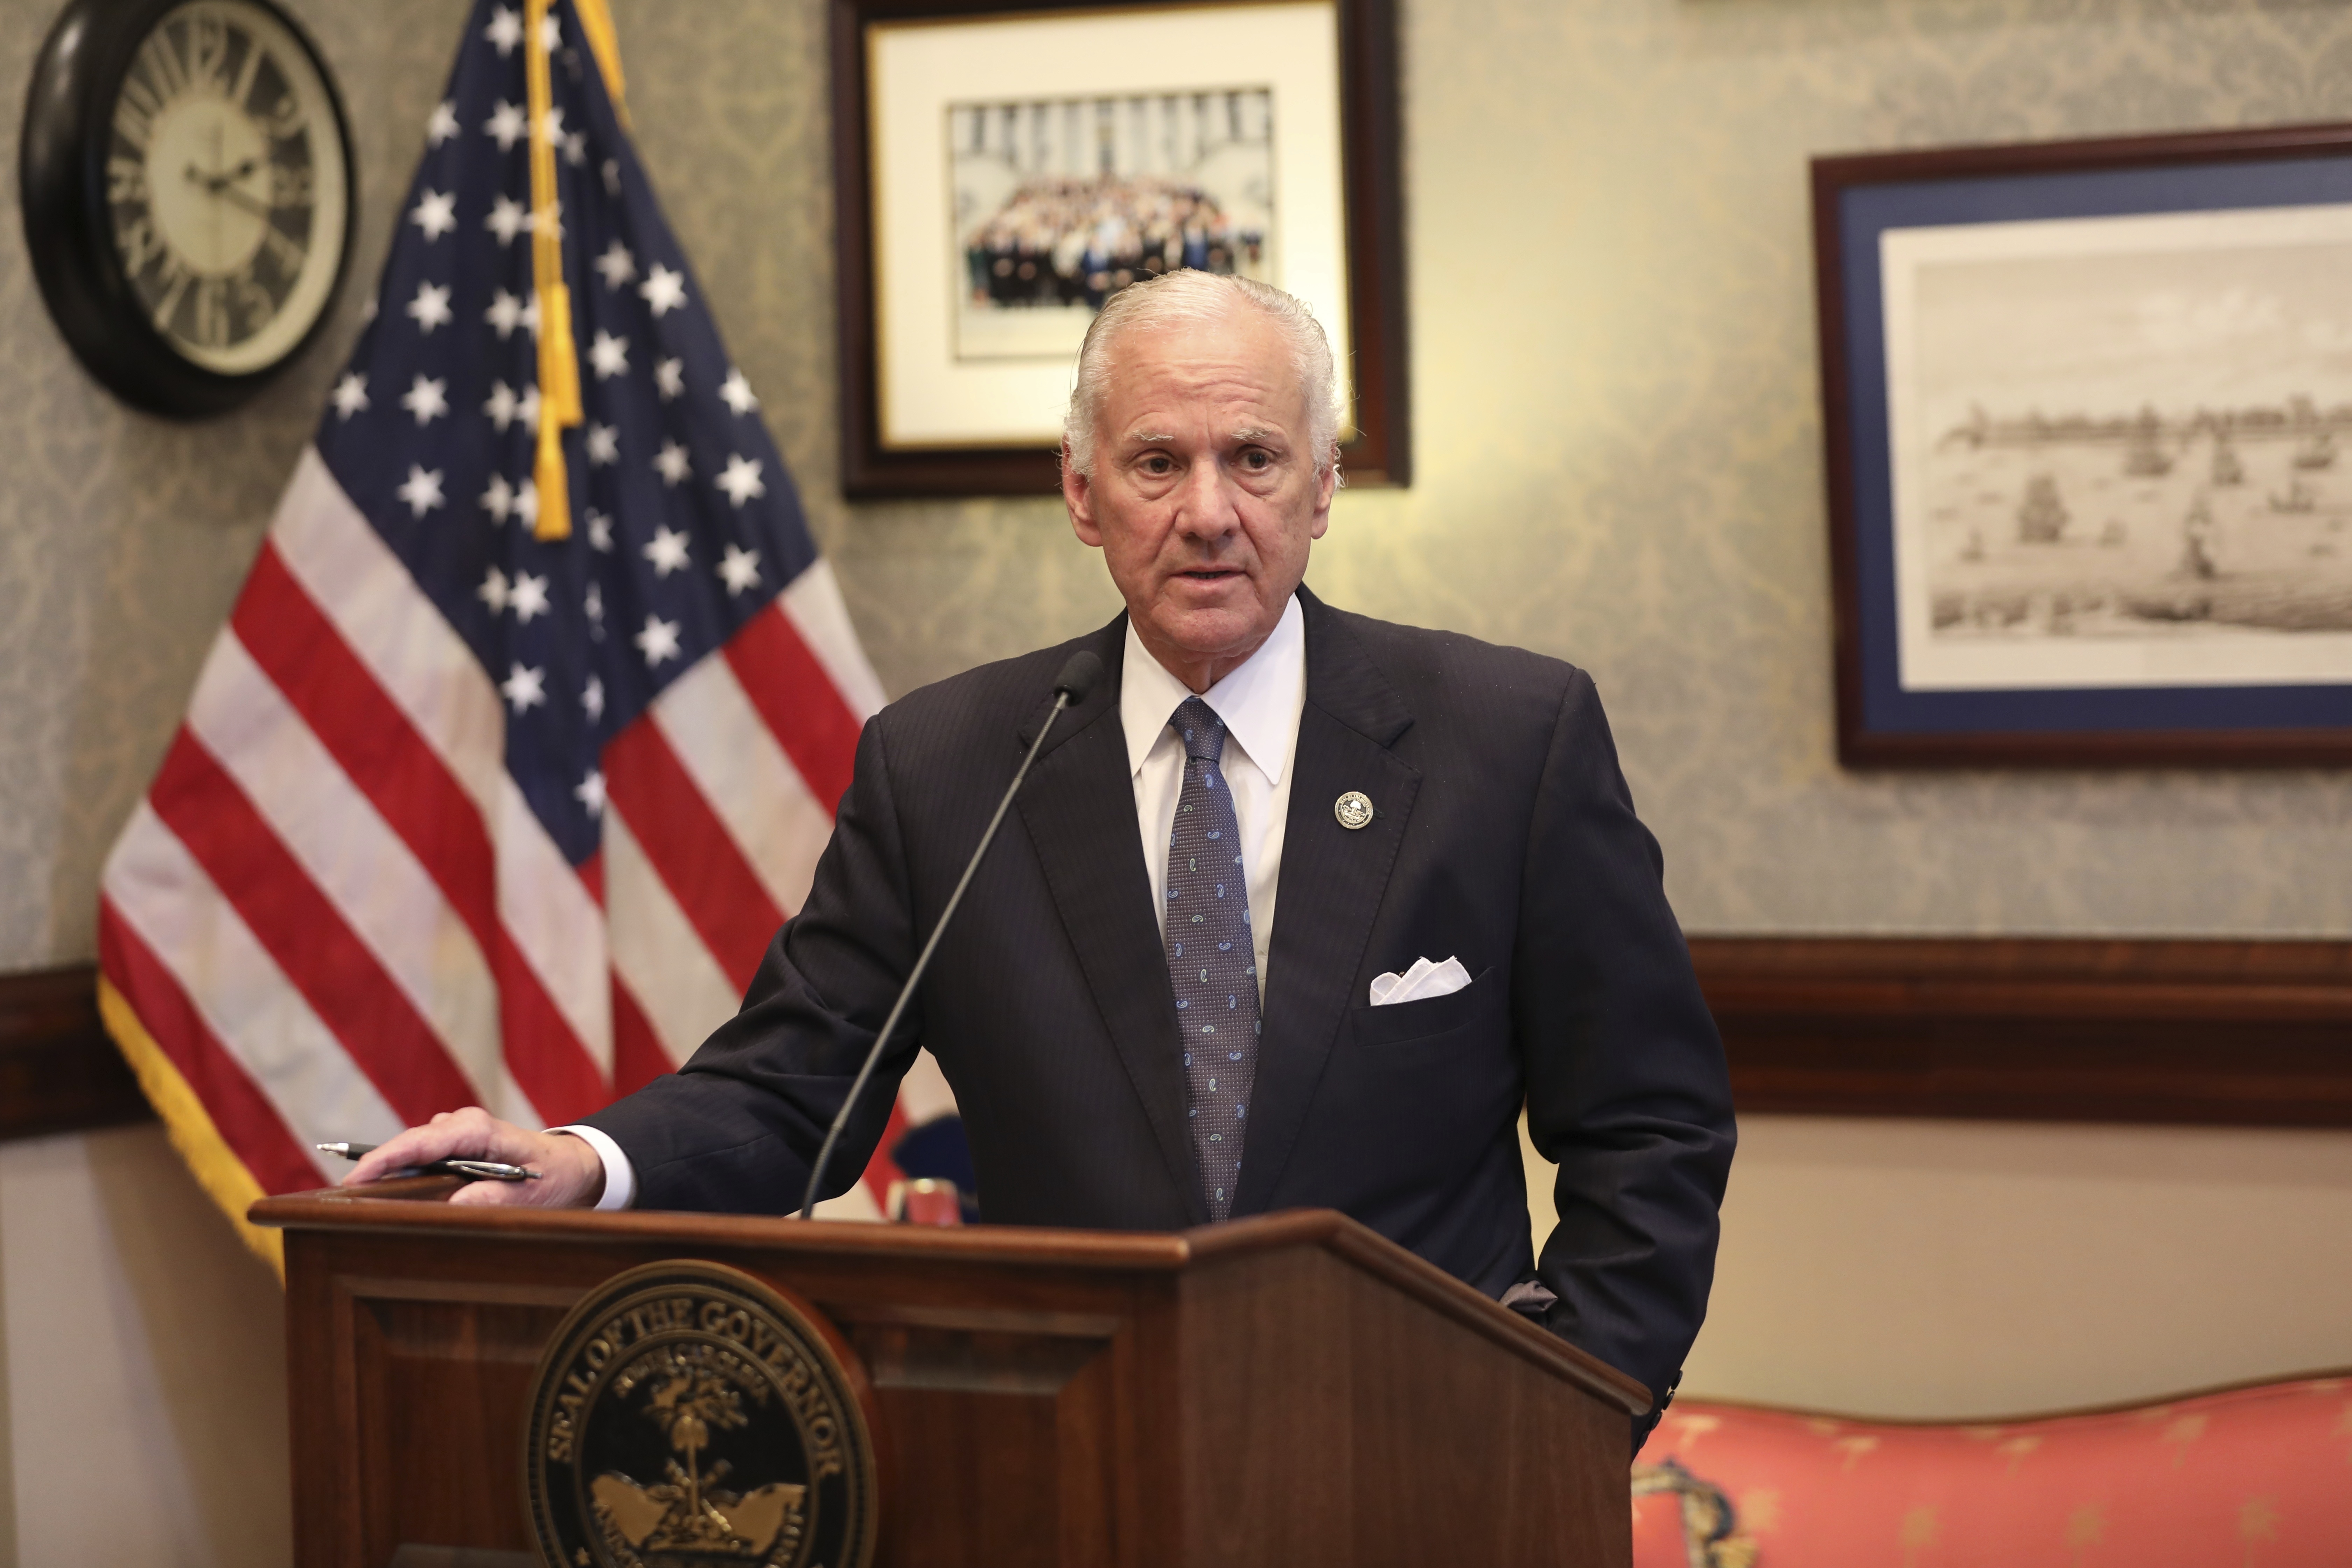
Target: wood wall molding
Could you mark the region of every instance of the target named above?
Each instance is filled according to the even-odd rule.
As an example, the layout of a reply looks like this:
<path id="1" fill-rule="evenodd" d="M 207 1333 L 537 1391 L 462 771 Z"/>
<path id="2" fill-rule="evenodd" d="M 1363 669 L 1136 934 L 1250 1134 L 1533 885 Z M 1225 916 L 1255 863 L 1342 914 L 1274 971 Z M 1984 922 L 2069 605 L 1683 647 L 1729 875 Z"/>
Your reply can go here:
<path id="1" fill-rule="evenodd" d="M 2352 1128 L 2352 942 L 1716 936 L 1690 941 L 1699 979 L 1726 1040 L 1737 1105 L 1748 1112 Z M 152 1114 L 97 1017 L 93 967 L 83 964 L 0 976 L 0 1140 L 143 1121 Z"/>
<path id="2" fill-rule="evenodd" d="M 0 1141 L 146 1121 L 153 1114 L 125 1062 L 103 1029 L 97 1008 L 95 966 L 84 963 L 0 975 Z"/>
<path id="3" fill-rule="evenodd" d="M 1727 1041 L 1736 1103 L 1743 1111 L 2325 1127 L 2352 1126 L 2352 941 L 2270 941 L 1702 937 L 1690 942 L 1698 976 Z"/>

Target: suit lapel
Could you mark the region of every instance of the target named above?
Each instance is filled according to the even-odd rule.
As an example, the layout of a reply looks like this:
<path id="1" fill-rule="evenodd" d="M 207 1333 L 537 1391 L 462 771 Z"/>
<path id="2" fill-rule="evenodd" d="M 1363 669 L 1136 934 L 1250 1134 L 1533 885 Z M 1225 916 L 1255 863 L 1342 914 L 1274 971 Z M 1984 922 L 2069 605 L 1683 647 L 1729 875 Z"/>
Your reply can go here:
<path id="1" fill-rule="evenodd" d="M 1294 759 L 1264 1008 L 1265 1029 L 1234 1215 L 1263 1211 L 1276 1187 L 1337 1037 L 1348 1019 L 1366 947 L 1407 826 L 1422 775 L 1389 750 L 1412 723 L 1412 712 L 1339 617 L 1302 588 L 1299 592 L 1306 616 L 1307 692 Z M 1374 819 L 1361 829 L 1345 829 L 1334 816 L 1335 802 L 1349 791 L 1361 792 L 1374 804 Z"/>
<path id="2" fill-rule="evenodd" d="M 1118 712 L 1125 625 L 1122 616 L 1089 644 L 1105 663 L 1105 677 L 1090 698 L 1058 720 L 1019 797 L 1020 815 L 1095 1001 L 1147 1113 L 1163 1160 L 1196 1225 L 1208 1221 L 1185 1125 L 1186 1091 L 1174 1006 L 1138 830 L 1130 765 Z M 1021 731 L 1021 744 L 1028 745 L 1050 704 L 1042 704 Z"/>

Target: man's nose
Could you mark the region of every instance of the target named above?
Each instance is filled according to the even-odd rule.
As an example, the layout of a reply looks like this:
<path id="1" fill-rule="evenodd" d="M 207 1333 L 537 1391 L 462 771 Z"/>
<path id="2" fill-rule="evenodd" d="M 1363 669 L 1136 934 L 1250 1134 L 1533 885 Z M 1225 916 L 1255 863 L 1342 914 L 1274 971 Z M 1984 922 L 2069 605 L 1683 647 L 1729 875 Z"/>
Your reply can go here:
<path id="1" fill-rule="evenodd" d="M 1223 464 L 1212 459 L 1192 463 L 1177 495 L 1175 527 L 1184 534 L 1205 541 L 1215 541 L 1237 531 L 1240 522 L 1237 502 L 1239 493 Z"/>

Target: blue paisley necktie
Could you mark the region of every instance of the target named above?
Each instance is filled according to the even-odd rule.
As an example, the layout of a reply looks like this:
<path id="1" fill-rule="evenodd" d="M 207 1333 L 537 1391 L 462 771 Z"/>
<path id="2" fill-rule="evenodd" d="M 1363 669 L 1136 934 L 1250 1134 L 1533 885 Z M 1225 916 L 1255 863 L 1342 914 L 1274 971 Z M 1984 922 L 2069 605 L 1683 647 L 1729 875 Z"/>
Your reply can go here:
<path id="1" fill-rule="evenodd" d="M 1167 872 L 1165 942 L 1189 1089 L 1188 1121 L 1205 1199 L 1213 1221 L 1230 1217 L 1261 1030 L 1255 961 L 1236 814 L 1221 766 L 1227 728 L 1209 706 L 1195 697 L 1181 703 L 1170 721 L 1186 748 L 1185 771 L 1171 832 Z"/>

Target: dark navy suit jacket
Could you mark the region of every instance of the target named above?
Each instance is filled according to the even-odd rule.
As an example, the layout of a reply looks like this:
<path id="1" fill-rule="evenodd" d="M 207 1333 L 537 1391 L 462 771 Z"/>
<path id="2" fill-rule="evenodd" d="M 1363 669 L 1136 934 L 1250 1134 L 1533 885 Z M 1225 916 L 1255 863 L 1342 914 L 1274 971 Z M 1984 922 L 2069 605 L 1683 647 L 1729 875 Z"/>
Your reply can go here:
<path id="1" fill-rule="evenodd" d="M 1572 666 L 1527 652 L 1343 614 L 1302 590 L 1307 668 L 1262 1016 L 1265 1026 L 1235 1217 L 1285 1207 L 1336 1207 L 1494 1297 L 1533 1276 L 1555 1295 L 1546 1326 L 1667 1395 L 1705 1312 L 1734 1131 L 1723 1052 L 1662 887 L 1658 846 L 1636 818 L 1592 681 Z M 879 1139 L 896 1081 L 920 1044 L 931 1048 L 958 1097 L 987 1222 L 1130 1229 L 1183 1228 L 1207 1222 L 1189 1140 L 1175 1010 L 1139 834 L 1118 700 L 1125 618 L 1070 644 L 978 668 L 907 696 L 870 721 L 807 903 L 772 942 L 742 1007 L 681 1069 L 591 1118 L 634 1162 L 642 1207 L 778 1212 L 795 1207 L 826 1127 L 1051 700 L 1051 682 L 1071 651 L 1092 648 L 1107 675 L 1056 723 L 827 1173 L 829 1190 L 845 1190 Z M 1534 1258 L 1515 1123 L 1524 1100 L 1535 1145 L 1558 1165 L 1558 1227 Z M 1451 955 L 1475 977 L 1466 991 L 1390 1006 L 1367 1005 L 1374 975 Z M 1370 825 L 1349 831 L 1332 807 L 1349 790 L 1374 803 Z"/>

